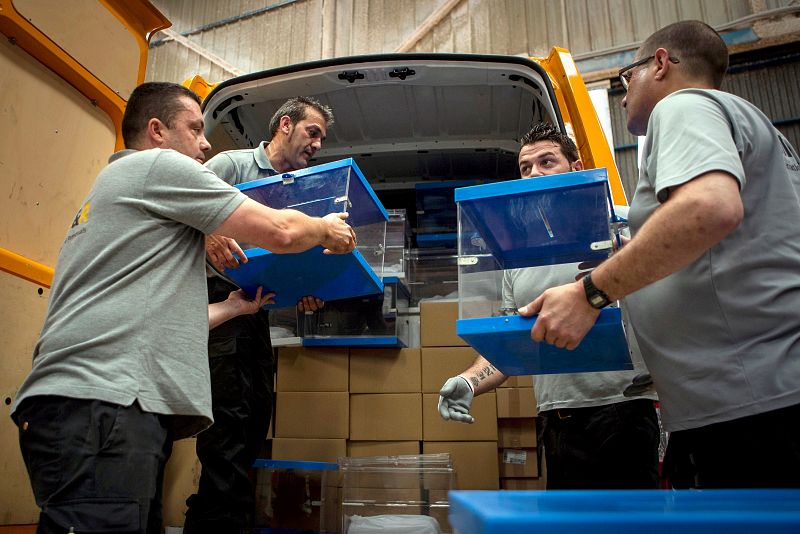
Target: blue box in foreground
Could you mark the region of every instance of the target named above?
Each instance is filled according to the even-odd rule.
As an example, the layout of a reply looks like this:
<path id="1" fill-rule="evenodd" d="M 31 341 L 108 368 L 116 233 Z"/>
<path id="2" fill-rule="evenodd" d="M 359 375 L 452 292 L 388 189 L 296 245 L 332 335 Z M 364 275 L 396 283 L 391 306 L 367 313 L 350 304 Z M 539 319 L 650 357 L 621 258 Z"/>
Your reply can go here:
<path id="1" fill-rule="evenodd" d="M 800 490 L 617 490 L 613 491 L 450 491 L 449 496 L 450 509 L 449 520 L 456 534 L 527 534 L 533 532 L 549 532 L 561 534 L 642 534 L 678 533 L 683 534 L 718 533 L 722 534 L 787 533 L 800 533 Z"/>
<path id="2" fill-rule="evenodd" d="M 530 336 L 537 317 L 526 318 L 516 315 L 495 317 L 460 319 L 456 321 L 456 333 L 485 358 L 507 376 L 629 370 L 633 369 L 628 346 L 623 328 L 620 308 L 607 308 L 602 310 L 595 324 L 575 350 L 560 349 L 551 344 L 534 342 Z"/>

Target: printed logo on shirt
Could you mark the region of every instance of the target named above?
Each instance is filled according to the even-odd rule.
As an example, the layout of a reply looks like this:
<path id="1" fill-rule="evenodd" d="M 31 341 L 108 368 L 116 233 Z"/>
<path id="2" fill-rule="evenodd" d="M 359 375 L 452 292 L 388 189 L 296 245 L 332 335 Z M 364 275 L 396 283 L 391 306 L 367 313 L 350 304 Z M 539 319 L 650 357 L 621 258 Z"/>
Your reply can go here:
<path id="1" fill-rule="evenodd" d="M 71 226 L 73 228 L 81 224 L 85 223 L 88 219 L 89 212 L 91 207 L 91 203 L 86 203 L 78 212 L 75 217 Z"/>

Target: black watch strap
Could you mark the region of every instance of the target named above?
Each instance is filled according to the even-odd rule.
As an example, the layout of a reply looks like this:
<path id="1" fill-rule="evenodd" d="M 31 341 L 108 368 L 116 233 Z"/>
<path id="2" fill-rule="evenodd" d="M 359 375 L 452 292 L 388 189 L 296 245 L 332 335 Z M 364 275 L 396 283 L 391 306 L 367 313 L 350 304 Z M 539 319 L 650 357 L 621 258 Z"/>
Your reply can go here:
<path id="1" fill-rule="evenodd" d="M 606 293 L 596 287 L 591 278 L 591 274 L 587 274 L 583 279 L 583 285 L 586 297 L 591 306 L 597 309 L 601 309 L 607 306 L 612 302 Z"/>

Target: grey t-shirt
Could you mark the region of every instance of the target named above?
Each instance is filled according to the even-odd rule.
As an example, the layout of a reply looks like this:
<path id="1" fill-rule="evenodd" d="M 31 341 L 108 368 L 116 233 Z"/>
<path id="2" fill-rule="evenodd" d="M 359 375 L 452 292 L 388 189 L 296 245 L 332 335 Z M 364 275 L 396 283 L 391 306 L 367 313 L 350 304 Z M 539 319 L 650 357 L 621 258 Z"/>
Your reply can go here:
<path id="1" fill-rule="evenodd" d="M 577 408 L 607 405 L 639 398 L 658 399 L 653 393 L 635 397 L 624 397 L 623 391 L 637 374 L 647 372 L 640 356 L 637 343 L 626 324 L 626 334 L 629 340 L 629 345 L 634 371 L 618 371 L 560 374 L 534 375 L 534 389 L 539 411 L 568 408 Z M 575 277 L 579 272 L 577 263 L 508 270 L 504 272 L 503 283 L 503 306 L 518 308 L 529 303 L 539 296 L 546 289 L 575 281 Z M 623 313 L 625 322 L 628 316 Z"/>
<path id="2" fill-rule="evenodd" d="M 33 369 L 20 388 L 12 412 L 24 399 L 41 394 L 99 400 L 129 406 L 136 400 L 144 411 L 179 416 L 173 419 L 176 439 L 194 434 L 212 423 L 209 371 L 206 350 L 208 331 L 207 297 L 204 273 L 204 234 L 211 233 L 247 198 L 190 158 L 172 150 L 154 149 L 143 151 L 126 150 L 113 155 L 108 166 L 101 171 L 65 239 L 58 258 L 46 319 L 33 358 Z"/>
<path id="3" fill-rule="evenodd" d="M 206 166 L 223 180 L 232 185 L 236 185 L 278 174 L 272 165 L 266 153 L 267 142 L 263 141 L 253 149 L 242 149 L 226 151 L 219 153 L 206 162 Z"/>
<path id="4" fill-rule="evenodd" d="M 634 235 L 669 194 L 668 188 L 682 184 L 713 170 L 727 172 L 738 181 L 745 215 L 740 226 L 687 267 L 630 295 L 627 300 L 642 353 L 659 391 L 664 425 L 670 431 L 694 428 L 794 405 L 800 402 L 800 167 L 797 153 L 757 108 L 741 98 L 720 91 L 692 89 L 675 92 L 656 105 L 649 121 L 638 183 L 628 218 Z"/>

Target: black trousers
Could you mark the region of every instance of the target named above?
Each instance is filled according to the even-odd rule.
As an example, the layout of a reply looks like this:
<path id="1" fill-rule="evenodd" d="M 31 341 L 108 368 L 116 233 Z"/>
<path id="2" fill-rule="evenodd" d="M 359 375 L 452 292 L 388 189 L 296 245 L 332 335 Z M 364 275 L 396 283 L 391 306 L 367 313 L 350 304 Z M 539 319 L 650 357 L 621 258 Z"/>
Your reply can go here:
<path id="1" fill-rule="evenodd" d="M 252 465 L 264 445 L 272 414 L 273 398 L 273 361 L 267 313 L 263 311 L 251 316 L 240 316 L 211 331 L 209 338 L 209 362 L 211 377 L 213 425 L 198 435 L 196 449 L 202 467 L 198 491 L 187 500 L 188 507 L 184 529 L 184 534 L 199 534 L 208 532 L 216 534 L 241 533 L 249 524 L 254 505 L 253 500 L 254 490 L 250 475 Z M 222 301 L 233 288 L 212 279 L 209 283 L 210 302 Z"/>
<path id="2" fill-rule="evenodd" d="M 160 534 L 162 526 L 162 510 L 161 506 L 164 468 L 172 449 L 168 416 L 143 412 L 136 403 L 127 407 L 95 400 L 74 399 L 54 396 L 38 396 L 25 400 L 16 414 L 21 449 L 37 504 L 41 509 L 37 534 L 66 533 L 73 527 L 75 532 Z"/>
<path id="3" fill-rule="evenodd" d="M 800 488 L 800 404 L 790 407 L 688 430 L 670 432 L 664 463 L 664 472 L 672 486 L 679 489 L 700 488 Z"/>
<path id="4" fill-rule="evenodd" d="M 596 407 L 540 411 L 539 440 L 544 446 L 547 469 L 547 489 L 655 489 L 659 488 L 658 455 L 660 431 L 653 401 L 644 399 L 638 399 Z"/>

